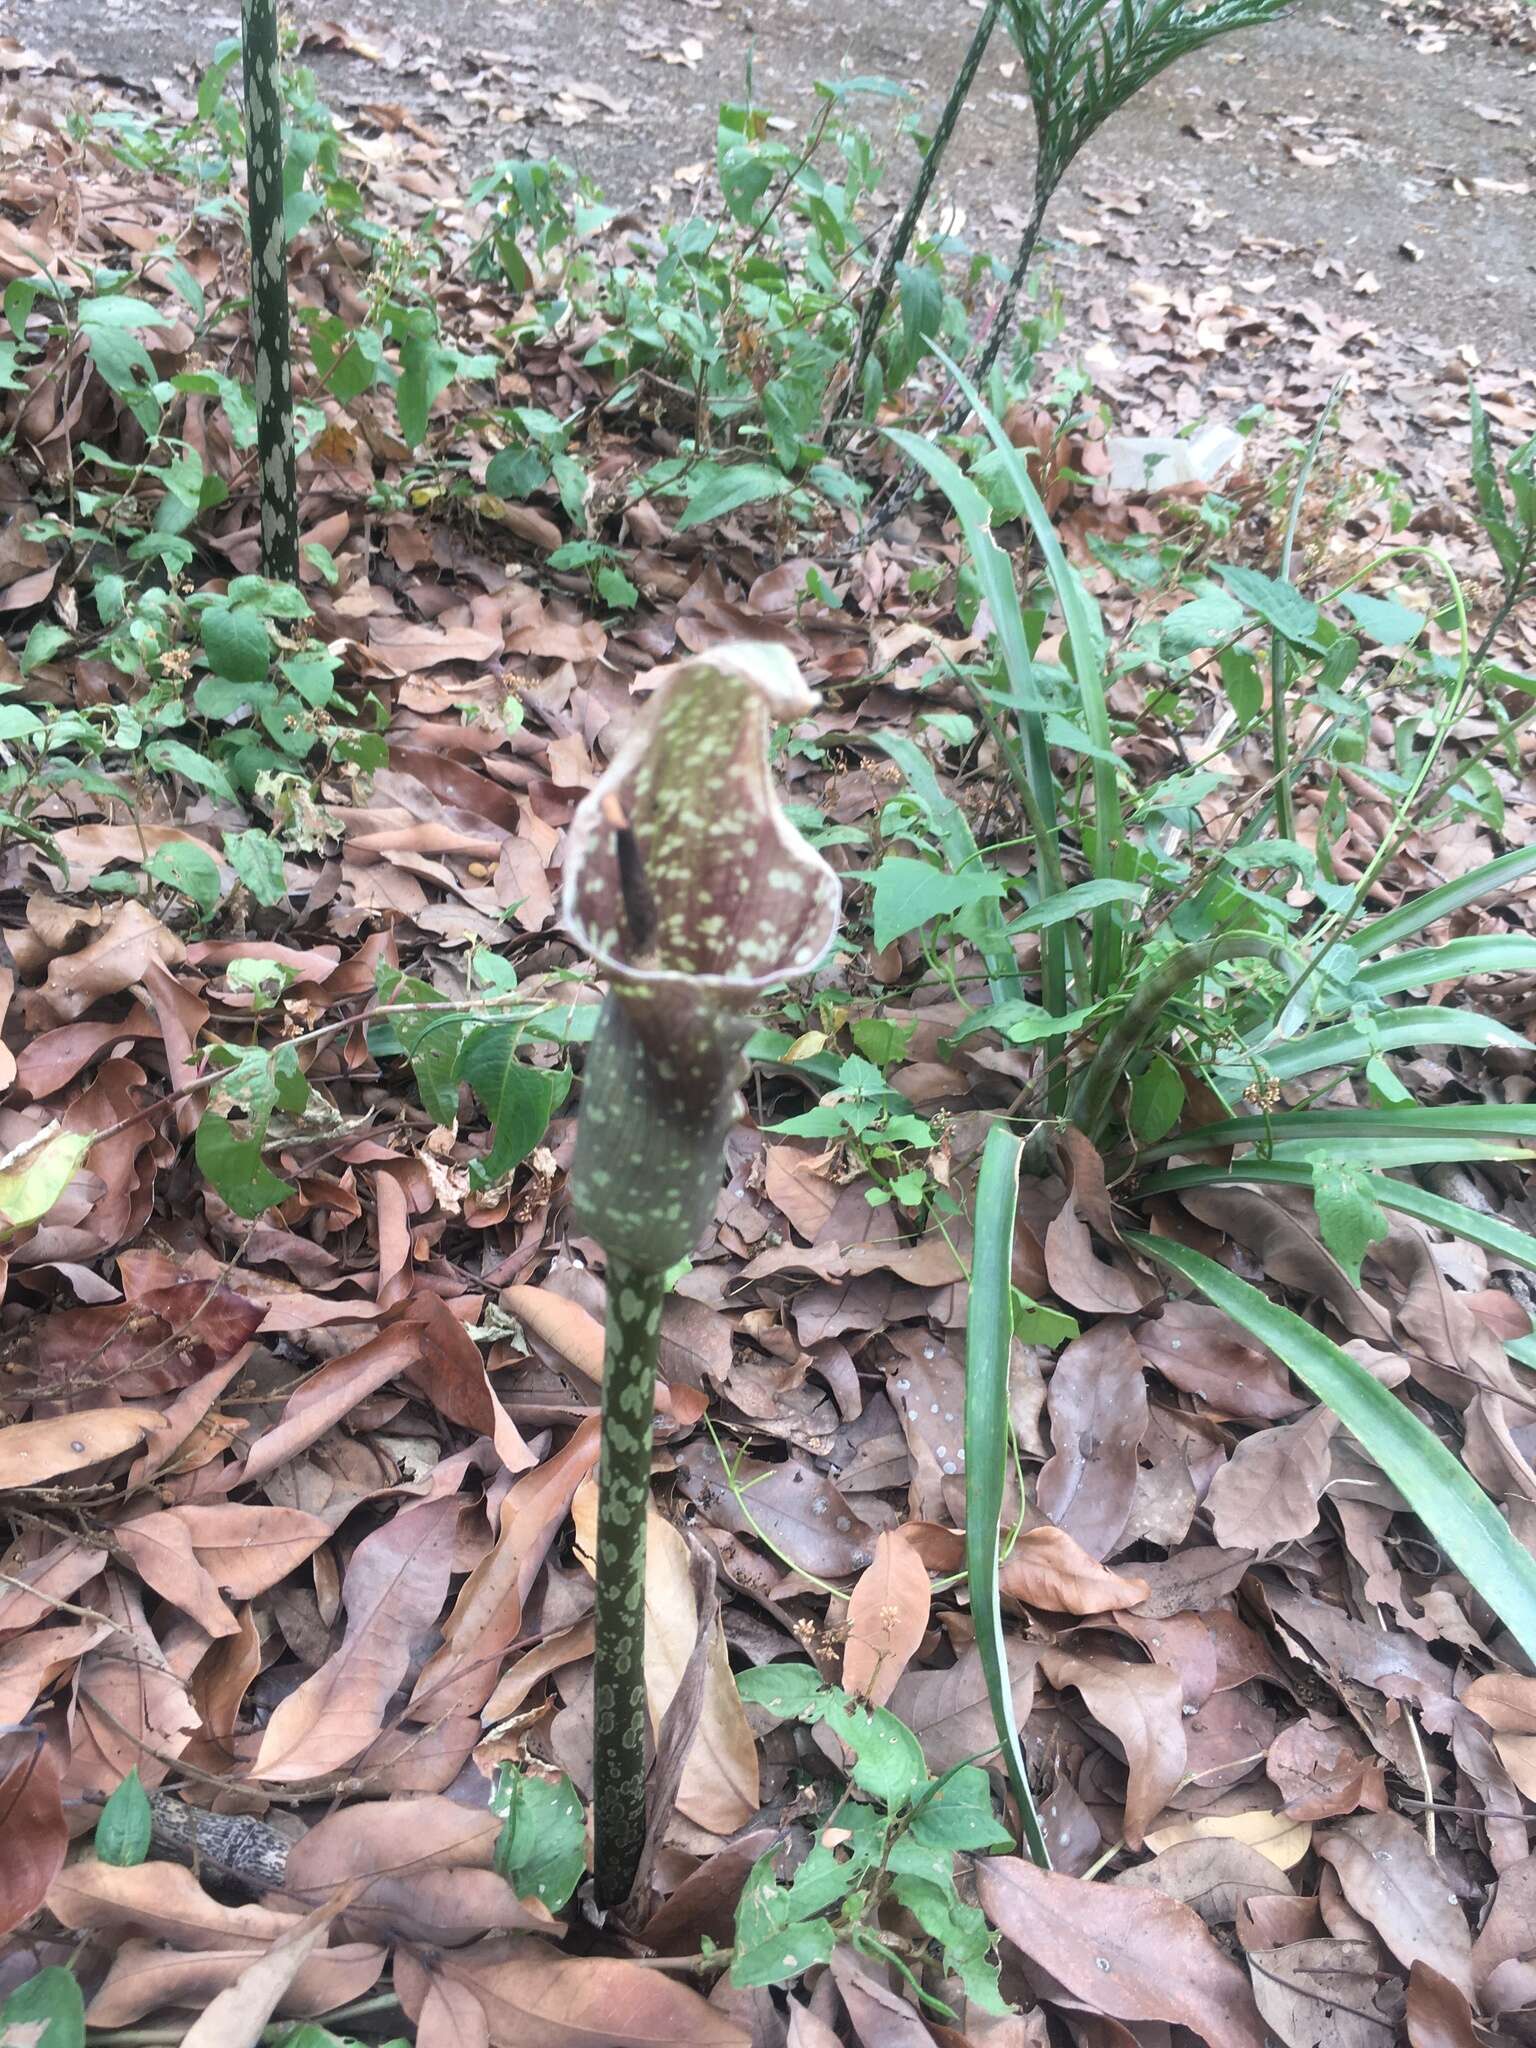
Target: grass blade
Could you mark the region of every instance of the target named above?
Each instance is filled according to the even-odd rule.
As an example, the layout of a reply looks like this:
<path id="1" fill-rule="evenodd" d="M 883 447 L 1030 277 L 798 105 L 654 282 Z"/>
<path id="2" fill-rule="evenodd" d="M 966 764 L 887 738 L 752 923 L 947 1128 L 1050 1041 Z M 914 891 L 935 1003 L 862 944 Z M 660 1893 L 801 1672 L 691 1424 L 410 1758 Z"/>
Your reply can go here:
<path id="1" fill-rule="evenodd" d="M 1420 1188 L 1416 1183 L 1396 1181 L 1380 1174 L 1366 1175 L 1365 1186 L 1381 1206 L 1443 1229 L 1536 1273 L 1536 1237 L 1509 1224 L 1496 1214 L 1487 1214 Z M 1273 1183 L 1311 1187 L 1313 1166 L 1304 1159 L 1262 1160 L 1254 1158 L 1231 1168 L 1196 1167 L 1177 1169 L 1140 1182 L 1140 1193 L 1174 1192 L 1189 1187 Z"/>
<path id="2" fill-rule="evenodd" d="M 1091 769 L 1094 791 L 1093 869 L 1098 879 L 1112 878 L 1130 847 L 1125 832 L 1114 747 L 1105 691 L 1106 646 L 1102 617 L 1083 581 L 1067 559 L 1044 504 L 1017 449 L 964 372 L 935 345 L 934 354 L 945 363 L 987 431 L 1011 487 L 1017 493 L 1066 626 L 1071 652 L 1071 672 L 1078 689 L 1082 720 L 1092 744 Z M 1111 910 L 1105 905 L 1094 916 L 1092 965 L 1094 994 L 1101 996 L 1116 986 L 1120 972 L 1123 936 Z"/>
<path id="3" fill-rule="evenodd" d="M 998 1589 L 998 1557 L 1009 1439 L 1008 1375 L 1012 1336 L 1011 1271 L 1022 1141 L 1002 1123 L 994 1123 L 985 1142 L 976 1190 L 974 1246 L 967 1313 L 964 1438 L 966 1458 L 966 1563 L 971 1607 L 995 1725 L 1030 1856 L 1043 1869 L 1052 1867 L 1029 1783 L 1016 1723 Z"/>
<path id="4" fill-rule="evenodd" d="M 1470 1010 L 1421 1005 L 1378 1017 L 1364 1027 L 1351 1024 L 1329 1026 L 1291 1040 L 1253 1047 L 1250 1062 L 1224 1061 L 1218 1071 L 1223 1082 L 1241 1088 L 1253 1079 L 1256 1071 L 1283 1082 L 1330 1067 L 1360 1065 L 1373 1054 L 1409 1046 L 1453 1045 L 1527 1050 L 1529 1042 L 1502 1024 Z"/>
<path id="5" fill-rule="evenodd" d="M 1529 1657 L 1536 1663 L 1536 1560 L 1518 1543 L 1493 1503 L 1461 1465 L 1454 1453 L 1390 1392 L 1327 1337 L 1210 1258 L 1187 1247 L 1142 1233 L 1125 1233 L 1128 1244 L 1178 1274 L 1273 1353 L 1350 1431 Z"/>
<path id="6" fill-rule="evenodd" d="M 1536 843 L 1509 853 L 1465 875 L 1414 898 L 1372 922 L 1356 936 L 1345 941 L 1362 960 L 1376 957 L 1389 947 L 1402 944 L 1439 919 L 1518 880 L 1536 868 Z"/>
<path id="7" fill-rule="evenodd" d="M 1172 1154 L 1247 1144 L 1269 1149 L 1282 1145 L 1369 1141 L 1373 1143 L 1425 1139 L 1466 1140 L 1471 1148 L 1464 1157 L 1484 1156 L 1481 1148 L 1536 1139 L 1536 1105 L 1454 1104 L 1406 1109 L 1356 1109 L 1283 1111 L 1267 1116 L 1232 1117 L 1184 1131 L 1138 1152 L 1138 1164 L 1146 1165 Z M 1454 1155 L 1437 1151 L 1429 1156 L 1448 1159 Z"/>
<path id="8" fill-rule="evenodd" d="M 1479 935 L 1450 941 L 1444 945 L 1419 948 L 1363 965 L 1355 977 L 1358 983 L 1383 996 L 1446 982 L 1458 982 L 1472 975 L 1536 970 L 1536 938 L 1523 935 Z"/>
<path id="9" fill-rule="evenodd" d="M 1060 851 L 1055 779 L 1045 734 L 1042 693 L 1028 642 L 1011 563 L 990 532 L 990 509 L 981 493 L 945 452 L 906 430 L 888 429 L 887 436 L 930 476 L 948 498 L 959 524 L 993 622 L 1009 688 L 1009 706 L 1017 718 L 1023 741 L 1025 780 L 1030 816 L 1045 893 L 1057 894 L 1064 886 Z M 1067 1006 L 1064 934 L 1047 941 L 1041 954 L 1044 1007 L 1059 1015 Z M 1080 999 L 1086 998 L 1086 986 L 1078 991 Z"/>

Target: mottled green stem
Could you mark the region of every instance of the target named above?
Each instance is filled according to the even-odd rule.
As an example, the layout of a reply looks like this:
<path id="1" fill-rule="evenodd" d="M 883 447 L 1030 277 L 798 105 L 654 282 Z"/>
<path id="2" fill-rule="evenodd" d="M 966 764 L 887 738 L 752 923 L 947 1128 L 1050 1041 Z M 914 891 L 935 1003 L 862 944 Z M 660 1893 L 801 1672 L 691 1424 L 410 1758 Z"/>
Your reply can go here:
<path id="1" fill-rule="evenodd" d="M 988 0 L 937 123 L 906 208 L 884 248 L 877 276 L 865 302 L 852 366 L 836 406 L 838 415 L 856 401 L 866 363 L 891 297 L 897 267 L 911 246 L 922 211 L 928 200 L 948 144 L 997 21 L 1001 0 Z"/>
<path id="2" fill-rule="evenodd" d="M 284 226 L 283 159 L 276 0 L 242 0 L 242 43 L 251 251 L 251 315 L 260 489 L 262 571 L 271 580 L 297 584 L 299 531 L 294 450 L 290 330 Z"/>
<path id="3" fill-rule="evenodd" d="M 621 1907 L 631 1891 L 646 1835 L 645 1791 L 644 1580 L 655 1378 L 665 1277 L 610 1258 L 607 1275 L 607 1309 L 597 1525 L 593 1774 L 595 1896 L 600 1907 Z"/>
<path id="4" fill-rule="evenodd" d="M 1287 971 L 1293 964 L 1283 945 L 1252 935 L 1229 934 L 1180 947 L 1149 974 L 1113 1025 L 1108 1029 L 1075 1094 L 1071 1121 L 1097 1143 L 1118 1085 L 1126 1078 L 1135 1054 L 1157 1026 L 1164 1008 L 1182 989 L 1221 964 L 1236 959 L 1263 959 Z"/>

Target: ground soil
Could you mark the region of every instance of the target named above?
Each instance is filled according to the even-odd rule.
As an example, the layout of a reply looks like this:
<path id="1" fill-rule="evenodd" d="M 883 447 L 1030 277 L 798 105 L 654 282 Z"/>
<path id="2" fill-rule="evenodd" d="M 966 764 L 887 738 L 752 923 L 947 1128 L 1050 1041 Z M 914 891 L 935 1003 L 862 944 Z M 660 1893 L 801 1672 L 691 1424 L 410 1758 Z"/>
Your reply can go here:
<path id="1" fill-rule="evenodd" d="M 1374 0 L 1303 0 L 1279 23 L 1229 38 L 1178 66 L 1115 118 L 1086 151 L 1052 211 L 1069 313 L 1142 274 L 1196 283 L 1228 261 L 1273 272 L 1277 294 L 1308 297 L 1438 350 L 1467 347 L 1526 366 L 1536 285 L 1536 56 L 1485 27 L 1490 0 L 1402 0 L 1410 15 Z M 418 0 L 387 13 L 370 0 L 304 0 L 292 13 L 323 44 L 333 22 L 378 54 L 317 46 L 309 55 L 326 95 L 342 109 L 389 102 L 454 135 L 467 169 L 509 154 L 563 155 L 624 205 L 688 203 L 687 167 L 709 161 L 717 101 L 742 94 L 750 62 L 758 100 L 802 127 L 815 114 L 814 81 L 840 72 L 898 79 L 931 118 L 974 27 L 976 3 L 918 8 L 900 0 Z M 180 0 L 0 0 L 0 27 L 45 51 L 68 51 L 83 77 L 182 94 L 216 40 L 238 30 L 238 7 Z M 1016 53 L 998 33 L 945 168 L 944 186 L 977 241 L 1006 252 L 1027 193 L 1031 125 Z M 898 135 L 903 108 L 870 98 L 868 120 L 895 148 L 899 188 L 910 171 L 913 146 Z M 597 86 L 603 98 L 560 90 Z"/>

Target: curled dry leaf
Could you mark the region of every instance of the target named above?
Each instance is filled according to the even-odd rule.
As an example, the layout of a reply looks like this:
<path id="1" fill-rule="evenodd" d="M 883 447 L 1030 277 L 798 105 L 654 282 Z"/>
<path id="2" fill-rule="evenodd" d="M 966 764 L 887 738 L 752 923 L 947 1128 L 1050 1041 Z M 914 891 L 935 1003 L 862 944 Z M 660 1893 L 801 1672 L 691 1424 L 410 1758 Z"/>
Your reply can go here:
<path id="1" fill-rule="evenodd" d="M 69 1022 L 80 1018 L 100 997 L 118 994 L 141 981 L 152 962 L 171 968 L 185 960 L 185 945 L 137 901 L 124 901 L 101 936 L 75 953 L 58 956 L 50 964 L 42 993 L 57 1016 Z"/>
<path id="2" fill-rule="evenodd" d="M 999 1584 L 1003 1594 L 1029 1605 L 1061 1613 L 1088 1615 L 1132 1607 L 1148 1596 L 1147 1581 L 1115 1573 L 1095 1560 L 1066 1530 L 1047 1524 L 1021 1533 L 1000 1565 Z"/>
<path id="3" fill-rule="evenodd" d="M 1247 1974 L 1225 1954 L 1196 1913 L 1178 1901 L 1045 1871 L 1014 1857 L 979 1862 L 975 1873 L 979 1898 L 990 1919 L 1017 1949 L 1091 2012 L 1126 2021 L 1159 2021 L 1188 2028 L 1210 2048 L 1268 2048 Z"/>
<path id="4" fill-rule="evenodd" d="M 1184 1776 L 1187 1760 L 1182 1688 L 1176 1673 L 1158 1664 L 1133 1664 L 1105 1656 L 1084 1656 L 1058 1651 L 1044 1651 L 1039 1662 L 1041 1670 L 1055 1689 L 1076 1688 L 1095 1722 L 1115 1736 L 1127 1761 L 1128 1775 L 1123 1831 L 1128 1846 L 1139 1847 L 1147 1828 L 1166 1805 Z"/>
<path id="5" fill-rule="evenodd" d="M 884 1705 L 922 1642 L 928 1626 L 931 1597 L 928 1573 L 918 1552 L 901 1531 L 885 1532 L 877 1538 L 874 1560 L 857 1582 L 848 1601 L 842 1675 L 843 1687 L 877 1705 Z"/>
<path id="6" fill-rule="evenodd" d="M 0 1428 L 0 1491 L 34 1486 L 105 1461 L 137 1447 L 150 1432 L 165 1425 L 165 1415 L 156 1409 L 127 1406 L 89 1410 Z"/>

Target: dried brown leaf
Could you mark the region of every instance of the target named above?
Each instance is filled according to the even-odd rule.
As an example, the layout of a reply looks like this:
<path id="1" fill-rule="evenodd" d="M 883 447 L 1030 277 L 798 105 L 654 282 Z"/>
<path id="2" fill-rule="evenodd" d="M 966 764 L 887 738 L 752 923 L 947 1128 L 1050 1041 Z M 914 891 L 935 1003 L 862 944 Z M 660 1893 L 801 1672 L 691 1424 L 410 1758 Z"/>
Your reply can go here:
<path id="1" fill-rule="evenodd" d="M 749 2035 L 682 1982 L 635 1962 L 599 1956 L 566 1957 L 539 1940 L 513 1938 L 426 1957 L 403 1951 L 396 1958 L 396 1986 L 407 2014 L 415 2019 L 434 1983 L 469 1991 L 485 2013 L 489 2040 L 498 2048 L 591 2048 L 599 2040 L 607 2048 L 748 2048 Z"/>
<path id="2" fill-rule="evenodd" d="M 1448 1881 L 1413 1826 L 1400 1815 L 1391 1812 L 1350 1816 L 1316 1842 L 1318 1852 L 1333 1868 L 1349 1906 L 1373 1927 L 1391 1953 L 1406 1967 L 1421 1959 L 1470 1996 L 1472 1985 L 1470 1929 Z"/>
<path id="3" fill-rule="evenodd" d="M 1246 1438 L 1212 1480 L 1205 1499 L 1218 1545 L 1251 1547 L 1259 1557 L 1311 1533 L 1317 1524 L 1330 1468 L 1330 1444 L 1338 1423 L 1329 1409 L 1319 1406 L 1297 1422 L 1272 1426 Z"/>
<path id="4" fill-rule="evenodd" d="M 264 1732 L 251 1775 L 274 1782 L 290 1783 L 323 1776 L 357 1759 L 380 1732 L 383 1713 L 405 1673 L 417 1643 L 439 1620 L 453 1563 L 458 1501 L 451 1496 L 402 1511 L 356 1546 L 348 1565 L 343 1589 L 348 1622 L 342 1645 L 326 1664 L 279 1704 Z"/>
<path id="5" fill-rule="evenodd" d="M 70 1833 L 62 1807 L 58 1763 L 38 1731 L 25 1730 L 0 1740 L 0 1839 L 5 1844 L 0 1860 L 0 1934 L 6 1934 L 31 1917 L 41 1905 L 63 1864 Z"/>
<path id="6" fill-rule="evenodd" d="M 53 1416 L 0 1429 L 0 1491 L 34 1486 L 111 1459 L 137 1447 L 151 1431 L 164 1425 L 165 1417 L 159 1410 L 126 1406 Z"/>
<path id="7" fill-rule="evenodd" d="M 917 1551 L 901 1531 L 884 1532 L 877 1538 L 874 1560 L 861 1576 L 848 1600 L 842 1674 L 843 1687 L 877 1705 L 884 1705 L 921 1644 L 928 1626 L 931 1597 L 928 1573 Z"/>
<path id="8" fill-rule="evenodd" d="M 1159 2021 L 1188 2028 L 1211 2048 L 1267 2048 L 1246 1973 L 1223 1952 L 1196 1913 L 1182 1903 L 1038 1869 L 1019 1858 L 997 1858 L 977 1864 L 976 1882 L 983 1909 L 1011 1943 L 1091 2011 L 1127 2021 Z"/>
<path id="9" fill-rule="evenodd" d="M 1055 1689 L 1076 1688 L 1094 1720 L 1117 1738 L 1128 1765 L 1128 1778 L 1123 1831 L 1129 1847 L 1138 1847 L 1147 1829 L 1168 1802 L 1184 1776 L 1187 1760 L 1182 1688 L 1176 1673 L 1160 1665 L 1127 1663 L 1107 1656 L 1085 1656 L 1049 1649 L 1041 1654 L 1040 1668 Z"/>
<path id="10" fill-rule="evenodd" d="M 1147 1581 L 1115 1573 L 1095 1560 L 1067 1531 L 1047 1523 L 1020 1535 L 1000 1565 L 999 1584 L 1003 1594 L 1030 1605 L 1060 1613 L 1087 1615 L 1136 1606 L 1148 1593 Z"/>
<path id="11" fill-rule="evenodd" d="M 1409 1971 L 1405 2019 L 1409 2048 L 1479 2048 L 1472 2011 L 1465 1994 L 1425 1962 L 1416 1961 Z"/>
<path id="12" fill-rule="evenodd" d="M 1111 1554 L 1129 1516 L 1137 1482 L 1137 1449 L 1147 1428 L 1148 1413 L 1142 1356 L 1123 1322 L 1106 1321 L 1065 1347 L 1051 1377 L 1048 1402 L 1054 1451 L 1037 1478 L 1036 1501 L 1040 1511 L 1097 1559 Z"/>

